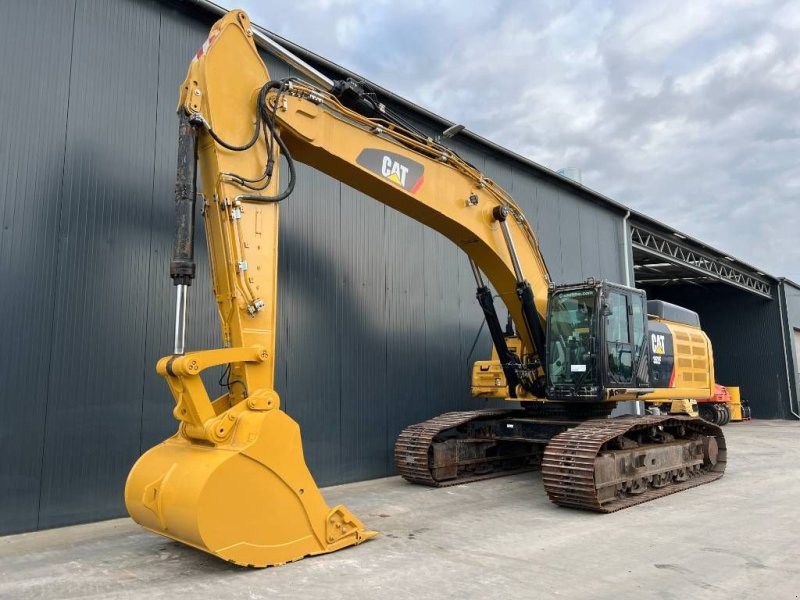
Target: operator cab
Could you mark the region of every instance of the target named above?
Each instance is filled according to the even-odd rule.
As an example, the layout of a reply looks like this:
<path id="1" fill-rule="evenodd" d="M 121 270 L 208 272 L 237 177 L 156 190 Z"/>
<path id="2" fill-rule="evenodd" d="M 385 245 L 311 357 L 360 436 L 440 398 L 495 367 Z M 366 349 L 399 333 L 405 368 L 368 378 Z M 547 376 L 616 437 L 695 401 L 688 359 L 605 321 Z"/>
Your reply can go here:
<path id="1" fill-rule="evenodd" d="M 634 398 L 651 391 L 649 377 L 648 346 L 645 342 L 647 327 L 646 295 L 644 291 L 603 281 L 588 280 L 583 284 L 552 287 L 549 294 L 547 326 L 547 398 L 555 400 L 598 402 L 608 400 Z"/>

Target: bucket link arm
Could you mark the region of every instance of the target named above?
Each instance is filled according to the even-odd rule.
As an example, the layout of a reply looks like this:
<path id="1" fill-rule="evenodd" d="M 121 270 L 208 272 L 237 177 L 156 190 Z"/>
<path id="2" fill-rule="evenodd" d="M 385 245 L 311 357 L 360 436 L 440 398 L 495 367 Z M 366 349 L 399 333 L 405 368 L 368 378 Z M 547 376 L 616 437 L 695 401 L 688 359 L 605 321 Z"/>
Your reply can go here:
<path id="1" fill-rule="evenodd" d="M 252 346 L 191 352 L 181 355 L 174 355 L 161 358 L 155 370 L 166 379 L 176 401 L 176 405 L 173 411 L 174 417 L 182 423 L 182 431 L 187 437 L 219 444 L 224 442 L 230 434 L 238 416 L 246 407 L 252 410 L 272 410 L 280 407 L 279 396 L 272 390 L 256 390 L 251 396 L 245 391 L 246 403 L 231 404 L 229 395 L 225 395 L 212 402 L 201 378 L 201 373 L 208 368 L 233 363 L 261 363 L 268 359 L 268 352 L 260 346 Z"/>

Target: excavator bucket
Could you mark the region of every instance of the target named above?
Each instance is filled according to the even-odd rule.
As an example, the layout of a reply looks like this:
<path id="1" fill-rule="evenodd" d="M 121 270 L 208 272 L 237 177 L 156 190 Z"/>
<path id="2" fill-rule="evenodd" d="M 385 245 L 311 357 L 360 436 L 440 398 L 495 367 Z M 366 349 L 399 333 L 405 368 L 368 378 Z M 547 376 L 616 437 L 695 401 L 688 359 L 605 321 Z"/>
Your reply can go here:
<path id="1" fill-rule="evenodd" d="M 375 536 L 375 532 L 365 530 L 363 524 L 343 506 L 328 507 L 305 464 L 299 427 L 285 412 L 276 409 L 263 411 L 244 410 L 237 416 L 228 441 L 217 445 L 195 441 L 180 432 L 147 452 L 137 461 L 130 473 L 125 490 L 125 502 L 131 517 L 146 529 L 243 566 L 263 567 L 283 564 L 311 555 L 322 554 L 360 543 Z"/>

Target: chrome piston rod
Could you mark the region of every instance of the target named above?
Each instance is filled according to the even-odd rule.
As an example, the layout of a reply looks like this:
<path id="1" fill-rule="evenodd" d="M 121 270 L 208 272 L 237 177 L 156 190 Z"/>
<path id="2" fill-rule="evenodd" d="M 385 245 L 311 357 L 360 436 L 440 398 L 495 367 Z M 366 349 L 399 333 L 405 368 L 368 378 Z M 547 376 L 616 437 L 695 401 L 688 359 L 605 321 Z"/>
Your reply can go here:
<path id="1" fill-rule="evenodd" d="M 174 354 L 179 355 L 183 355 L 185 351 L 186 323 L 187 317 L 187 311 L 188 285 L 184 284 L 178 284 L 176 287 L 177 292 L 176 297 L 175 328 L 174 345 Z"/>
<path id="2" fill-rule="evenodd" d="M 518 283 L 522 283 L 524 281 L 524 277 L 516 250 L 515 245 L 508 226 L 506 219 L 499 221 L 499 222 L 509 253 L 516 278 Z"/>
<path id="3" fill-rule="evenodd" d="M 274 56 L 287 63 L 327 91 L 332 91 L 335 82 L 297 56 L 280 44 L 265 35 L 256 26 L 252 26 L 252 32 L 257 46 L 274 55 Z"/>
<path id="4" fill-rule="evenodd" d="M 486 287 L 481 273 L 478 267 L 472 258 L 469 258 L 469 262 L 478 288 Z"/>

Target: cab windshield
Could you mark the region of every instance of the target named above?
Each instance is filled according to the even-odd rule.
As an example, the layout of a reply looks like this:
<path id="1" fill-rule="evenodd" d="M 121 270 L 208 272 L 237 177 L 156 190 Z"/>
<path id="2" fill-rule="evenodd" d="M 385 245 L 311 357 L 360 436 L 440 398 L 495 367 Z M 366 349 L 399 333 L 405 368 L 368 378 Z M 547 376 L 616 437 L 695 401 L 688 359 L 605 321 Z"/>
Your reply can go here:
<path id="1" fill-rule="evenodd" d="M 549 308 L 547 360 L 548 364 L 548 377 L 550 385 L 569 384 L 576 385 L 594 383 L 596 379 L 594 339 L 596 312 L 595 289 L 590 289 L 560 292 L 550 298 Z"/>

